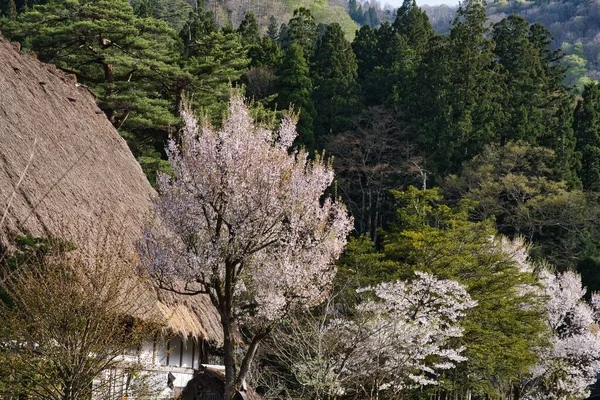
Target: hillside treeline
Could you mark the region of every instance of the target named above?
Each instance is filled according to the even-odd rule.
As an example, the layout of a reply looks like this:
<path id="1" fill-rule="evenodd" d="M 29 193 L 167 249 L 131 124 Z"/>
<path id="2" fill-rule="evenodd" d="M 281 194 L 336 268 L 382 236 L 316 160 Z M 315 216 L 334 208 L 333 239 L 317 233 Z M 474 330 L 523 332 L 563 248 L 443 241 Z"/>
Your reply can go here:
<path id="1" fill-rule="evenodd" d="M 538 1 L 496 0 L 487 2 L 487 13 L 490 23 L 498 22 L 512 14 L 518 14 L 524 17 L 529 23 L 539 23 L 545 26 L 551 33 L 553 37 L 551 48 L 556 49 L 561 49 L 565 54 L 562 65 L 568 68 L 565 83 L 573 87 L 577 93 L 581 93 L 586 83 L 600 78 L 600 38 L 598 38 L 598 27 L 600 23 L 600 6 L 597 1 L 579 0 L 544 0 Z M 454 17 L 456 9 L 444 5 L 436 7 L 424 7 L 437 33 L 448 33 Z"/>

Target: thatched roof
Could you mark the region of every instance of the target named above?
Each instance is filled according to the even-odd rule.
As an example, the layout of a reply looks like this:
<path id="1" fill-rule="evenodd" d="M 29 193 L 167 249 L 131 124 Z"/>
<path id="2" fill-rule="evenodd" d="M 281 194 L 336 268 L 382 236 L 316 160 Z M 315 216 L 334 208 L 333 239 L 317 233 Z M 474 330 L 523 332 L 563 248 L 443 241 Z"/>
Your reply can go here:
<path id="1" fill-rule="evenodd" d="M 154 192 L 124 141 L 98 107 L 92 94 L 72 78 L 57 70 L 54 66 L 41 63 L 31 55 L 21 53 L 12 45 L 0 37 L 0 244 L 10 247 L 10 241 L 15 235 L 60 236 L 68 231 L 72 237 L 62 237 L 78 243 L 98 226 L 111 221 L 119 225 L 119 232 L 125 245 L 133 250 L 135 242 L 141 238 L 141 229 L 148 216 Z M 174 295 L 158 299 L 156 292 L 150 297 L 157 303 L 154 309 L 162 315 L 168 327 L 180 334 L 201 337 L 219 345 L 222 341 L 218 314 L 207 297 L 198 296 L 182 299 Z"/>

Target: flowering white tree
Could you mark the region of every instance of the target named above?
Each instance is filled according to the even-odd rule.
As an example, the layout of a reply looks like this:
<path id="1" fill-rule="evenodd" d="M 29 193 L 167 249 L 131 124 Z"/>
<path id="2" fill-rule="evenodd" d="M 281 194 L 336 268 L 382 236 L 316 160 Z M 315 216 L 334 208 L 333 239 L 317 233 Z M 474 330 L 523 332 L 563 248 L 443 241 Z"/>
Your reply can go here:
<path id="1" fill-rule="evenodd" d="M 540 350 L 540 361 L 531 371 L 531 375 L 524 385 L 522 398 L 526 400 L 542 400 L 583 399 L 589 397 L 589 389 L 600 372 L 600 336 L 597 323 L 597 313 L 583 298 L 586 291 L 582 286 L 580 275 L 570 271 L 556 274 L 544 268 L 540 273 L 541 282 L 548 299 L 546 306 L 546 318 L 548 327 L 551 331 L 550 346 Z"/>
<path id="2" fill-rule="evenodd" d="M 501 242 L 503 250 L 515 261 L 519 264 L 521 271 L 529 272 L 537 271 L 540 287 L 527 286 L 522 289 L 535 294 L 542 294 L 545 298 L 545 321 L 550 334 L 548 346 L 537 349 L 540 360 L 530 371 L 529 375 L 521 382 L 521 398 L 525 400 L 575 400 L 587 398 L 589 394 L 589 387 L 595 382 L 600 369 L 600 334 L 598 326 L 600 319 L 600 297 L 593 293 L 591 306 L 583 299 L 587 289 L 582 287 L 581 276 L 571 271 L 556 274 L 546 265 L 535 267 L 528 258 L 528 249 L 526 243 L 520 238 L 511 241 L 502 237 Z"/>
<path id="3" fill-rule="evenodd" d="M 436 384 L 439 373 L 443 370 L 454 368 L 457 363 L 467 359 L 460 355 L 464 348 L 452 346 L 450 339 L 462 336 L 463 331 L 458 321 L 465 316 L 465 312 L 477 304 L 469 295 L 464 286 L 455 281 L 437 279 L 431 274 L 416 272 L 416 278 L 411 282 L 387 282 L 366 290 L 373 291 L 374 298 L 357 306 L 356 311 L 359 318 L 349 322 L 338 321 L 345 326 L 346 346 L 342 365 L 344 373 L 353 377 L 353 382 L 361 383 L 355 390 L 362 390 L 364 398 L 379 398 L 378 393 L 383 390 L 398 393 L 410 387 Z"/>
<path id="4" fill-rule="evenodd" d="M 155 203 L 155 208 L 162 221 L 162 227 L 147 230 L 146 240 L 140 251 L 143 264 L 164 287 L 185 294 L 207 293 L 219 312 L 224 336 L 224 362 L 226 370 L 226 399 L 231 398 L 236 388 L 242 386 L 258 345 L 282 316 L 292 309 L 312 307 L 323 301 L 336 271 L 333 262 L 342 251 L 352 224 L 343 204 L 324 195 L 334 176 L 331 166 L 319 157 L 311 161 L 305 151 L 287 152 L 296 136 L 295 119 L 291 114 L 284 118 L 277 132 L 255 126 L 241 97 L 234 96 L 221 129 L 199 125 L 191 113 L 183 109 L 185 125 L 180 143 L 170 142 L 167 151 L 174 173 L 174 179 L 163 174 L 158 180 L 160 196 Z M 252 324 L 253 336 L 239 368 L 236 363 L 234 331 L 236 323 Z"/>
<path id="5" fill-rule="evenodd" d="M 463 329 L 458 324 L 466 311 L 476 305 L 463 286 L 454 281 L 437 279 L 432 275 L 416 271 L 416 277 L 410 282 L 400 281 L 380 284 L 375 287 L 361 290 L 368 298 L 359 304 L 346 316 L 325 321 L 326 312 L 322 318 L 304 319 L 305 326 L 298 328 L 294 321 L 276 334 L 283 339 L 273 344 L 272 351 L 279 363 L 283 364 L 299 385 L 298 397 L 316 399 L 354 398 L 377 399 L 386 393 L 385 398 L 397 398 L 402 391 L 410 387 L 436 384 L 441 371 L 453 368 L 457 363 L 465 360 L 461 353 L 464 349 L 450 339 L 462 336 Z"/>

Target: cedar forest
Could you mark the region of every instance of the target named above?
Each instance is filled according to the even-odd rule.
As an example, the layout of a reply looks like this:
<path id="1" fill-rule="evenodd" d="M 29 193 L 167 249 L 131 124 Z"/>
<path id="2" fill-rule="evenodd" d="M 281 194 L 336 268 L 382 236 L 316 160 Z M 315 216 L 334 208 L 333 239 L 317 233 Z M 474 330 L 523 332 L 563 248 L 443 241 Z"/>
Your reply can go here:
<path id="1" fill-rule="evenodd" d="M 316 166 L 335 169 L 336 178 L 328 193 L 344 202 L 354 220 L 354 230 L 339 261 L 330 296 L 309 313 L 277 316 L 281 321 L 257 352 L 255 366 L 248 379 L 267 398 L 330 399 L 584 399 L 600 370 L 600 339 L 591 327 L 600 320 L 600 299 L 592 293 L 600 290 L 600 86 L 575 68 L 591 58 L 592 40 L 557 46 L 548 28 L 517 13 L 559 9 L 567 1 L 499 2 L 488 5 L 479 0 L 465 0 L 445 26 L 409 0 L 396 11 L 366 2 L 220 2 L 195 3 L 173 0 L 0 0 L 0 33 L 40 58 L 72 75 L 96 97 L 99 106 L 126 141 L 151 183 L 168 192 L 168 185 L 159 176 L 178 176 L 165 145 L 182 142 L 195 122 L 182 110 L 193 109 L 201 122 L 219 129 L 228 113 L 228 99 L 246 96 L 247 110 L 256 125 L 277 129 L 291 109 L 298 134 L 291 147 L 305 150 Z M 598 8 L 596 2 L 578 1 L 578 7 Z M 419 296 L 420 304 L 400 300 Z"/>

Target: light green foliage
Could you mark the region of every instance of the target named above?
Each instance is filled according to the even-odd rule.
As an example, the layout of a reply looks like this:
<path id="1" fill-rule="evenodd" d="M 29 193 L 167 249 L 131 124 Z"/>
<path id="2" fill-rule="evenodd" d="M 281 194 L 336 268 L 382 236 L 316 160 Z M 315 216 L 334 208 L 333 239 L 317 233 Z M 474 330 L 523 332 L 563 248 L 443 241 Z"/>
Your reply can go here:
<path id="1" fill-rule="evenodd" d="M 563 57 L 563 64 L 567 70 L 566 75 L 565 84 L 569 86 L 575 86 L 580 93 L 583 89 L 583 85 L 586 83 L 585 79 L 588 72 L 586 66 L 588 62 L 587 60 L 576 54 L 571 54 Z"/>
<path id="2" fill-rule="evenodd" d="M 336 286 L 335 293 L 340 293 L 340 296 L 345 296 L 338 302 L 349 305 L 356 301 L 355 290 L 359 288 L 374 286 L 382 282 L 390 282 L 399 279 L 401 270 L 398 262 L 386 258 L 386 253 L 376 250 L 374 244 L 370 239 L 368 233 L 357 238 L 351 238 L 346 246 L 345 250 L 337 264 L 339 269 L 336 278 Z"/>
<path id="3" fill-rule="evenodd" d="M 556 170 L 552 168 L 556 156 L 551 150 L 541 147 L 532 147 L 522 143 L 518 144 L 509 143 L 504 147 L 489 146 L 471 162 L 466 164 L 459 175 L 447 178 L 443 185 L 446 196 L 452 199 L 469 199 L 477 204 L 471 211 L 473 217 L 478 221 L 494 217 L 499 232 L 510 236 L 521 235 L 533 243 L 532 254 L 537 259 L 546 259 L 558 267 L 564 269 L 574 265 L 579 257 L 586 254 L 593 255 L 598 249 L 598 223 L 600 215 L 597 200 L 592 196 L 575 189 L 570 189 L 567 183 L 561 180 Z"/>
<path id="4" fill-rule="evenodd" d="M 399 205 L 397 216 L 397 227 L 385 235 L 384 248 L 385 258 L 400 264 L 398 276 L 406 278 L 415 271 L 429 272 L 442 279 L 453 279 L 465 285 L 471 297 L 479 303 L 468 314 L 464 323 L 465 332 L 461 342 L 466 348 L 464 354 L 469 359 L 458 365 L 457 370 L 447 373 L 445 386 L 448 391 L 463 394 L 468 389 L 475 395 L 485 395 L 495 398 L 507 393 L 515 381 L 531 367 L 536 360 L 533 347 L 543 344 L 544 327 L 540 299 L 522 290 L 523 284 L 534 284 L 534 276 L 520 270 L 517 262 L 504 253 L 497 242 L 493 240 L 496 234 L 492 221 L 470 222 L 468 216 L 474 205 L 465 199 L 453 207 L 446 205 L 437 190 L 422 191 L 410 186 L 405 192 L 395 192 Z"/>

